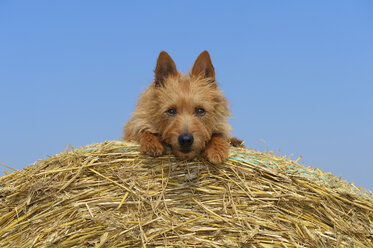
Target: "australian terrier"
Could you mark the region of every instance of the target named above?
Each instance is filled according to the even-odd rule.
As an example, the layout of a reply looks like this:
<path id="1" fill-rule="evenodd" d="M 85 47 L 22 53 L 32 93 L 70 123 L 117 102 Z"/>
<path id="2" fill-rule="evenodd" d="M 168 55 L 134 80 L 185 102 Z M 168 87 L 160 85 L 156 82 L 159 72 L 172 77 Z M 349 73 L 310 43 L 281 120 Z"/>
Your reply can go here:
<path id="1" fill-rule="evenodd" d="M 216 164 L 224 162 L 229 156 L 229 143 L 235 146 L 241 146 L 243 142 L 235 138 L 230 138 L 231 127 L 227 121 L 230 114 L 227 99 L 222 95 L 222 91 L 218 89 L 214 70 L 209 53 L 205 51 L 201 53 L 195 62 L 188 76 L 177 71 L 175 63 L 167 53 L 162 51 L 158 58 L 155 73 L 155 81 L 141 95 L 131 119 L 125 124 L 123 140 L 135 140 L 140 142 L 140 152 L 153 156 L 160 156 L 167 151 L 166 147 L 169 146 L 176 157 L 183 159 L 191 159 L 201 154 L 210 162 Z"/>

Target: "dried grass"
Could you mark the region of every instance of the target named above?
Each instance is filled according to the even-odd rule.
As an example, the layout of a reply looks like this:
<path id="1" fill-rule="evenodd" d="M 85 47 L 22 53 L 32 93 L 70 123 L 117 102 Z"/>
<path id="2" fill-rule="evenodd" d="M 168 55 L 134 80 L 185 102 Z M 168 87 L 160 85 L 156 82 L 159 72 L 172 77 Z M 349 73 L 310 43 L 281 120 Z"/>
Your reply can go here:
<path id="1" fill-rule="evenodd" d="M 203 160 L 185 162 L 177 161 L 171 154 L 156 159 L 138 153 L 138 144 L 110 141 L 67 151 L 0 178 L 0 247 L 182 247 L 373 247 L 373 194 L 322 171 L 301 165 L 287 158 L 246 149 L 232 148 L 229 160 L 224 165 L 213 165 Z"/>

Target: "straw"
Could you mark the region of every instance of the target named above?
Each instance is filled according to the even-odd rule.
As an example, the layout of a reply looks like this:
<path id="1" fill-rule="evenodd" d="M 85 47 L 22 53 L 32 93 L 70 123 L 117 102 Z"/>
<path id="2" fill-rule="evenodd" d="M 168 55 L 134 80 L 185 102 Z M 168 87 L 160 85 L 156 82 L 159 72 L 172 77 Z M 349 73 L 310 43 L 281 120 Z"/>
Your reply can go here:
<path id="1" fill-rule="evenodd" d="M 138 144 L 118 141 L 109 141 L 76 149 L 72 149 L 46 159 L 41 160 L 22 170 L 16 171 L 0 178 L 0 247 L 200 247 L 373 247 L 373 194 L 332 175 L 314 168 L 299 164 L 299 160 L 293 161 L 286 157 L 242 148 L 231 148 L 230 158 L 222 165 L 214 165 L 201 158 L 190 161 L 179 161 L 171 154 L 156 158 L 140 154 Z"/>

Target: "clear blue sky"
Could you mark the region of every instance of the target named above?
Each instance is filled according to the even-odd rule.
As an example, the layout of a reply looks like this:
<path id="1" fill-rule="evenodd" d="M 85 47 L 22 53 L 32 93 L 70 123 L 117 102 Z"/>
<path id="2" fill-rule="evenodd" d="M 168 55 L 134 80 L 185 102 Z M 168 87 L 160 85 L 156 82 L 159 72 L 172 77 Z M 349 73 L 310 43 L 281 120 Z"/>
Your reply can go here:
<path id="1" fill-rule="evenodd" d="M 162 49 L 173 57 L 179 70 L 187 72 L 200 52 L 206 49 L 210 52 L 220 86 L 231 103 L 234 135 L 245 140 L 246 145 L 262 151 L 267 149 L 287 155 L 304 156 L 301 162 L 332 173 L 373 191 L 373 1 L 347 1 L 332 1 L 0 1 L 0 162 L 20 169 L 39 159 L 62 152 L 69 143 L 76 147 L 106 140 L 120 139 L 122 127 L 134 109 L 139 94 L 152 80 L 157 56 Z"/>

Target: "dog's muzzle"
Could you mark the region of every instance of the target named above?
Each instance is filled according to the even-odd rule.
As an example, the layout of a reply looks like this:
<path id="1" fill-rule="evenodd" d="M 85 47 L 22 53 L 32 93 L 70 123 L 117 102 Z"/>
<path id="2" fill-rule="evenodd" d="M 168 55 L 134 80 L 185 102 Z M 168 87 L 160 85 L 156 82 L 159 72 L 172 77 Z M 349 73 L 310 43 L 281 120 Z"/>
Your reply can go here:
<path id="1" fill-rule="evenodd" d="M 178 140 L 180 147 L 180 151 L 184 153 L 189 153 L 191 151 L 191 147 L 194 141 L 194 139 L 193 135 L 185 133 L 180 135 L 179 134 Z"/>

